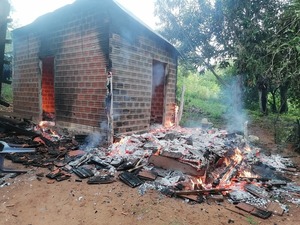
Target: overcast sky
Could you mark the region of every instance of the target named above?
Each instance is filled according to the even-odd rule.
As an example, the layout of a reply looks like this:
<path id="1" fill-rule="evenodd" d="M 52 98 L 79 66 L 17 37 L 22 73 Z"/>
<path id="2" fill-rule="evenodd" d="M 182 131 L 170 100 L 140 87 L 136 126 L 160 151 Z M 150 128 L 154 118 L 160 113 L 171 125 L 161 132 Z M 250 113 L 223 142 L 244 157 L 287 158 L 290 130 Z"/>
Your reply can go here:
<path id="1" fill-rule="evenodd" d="M 76 0 L 11 0 L 13 7 L 13 11 L 11 15 L 15 23 L 18 27 L 26 25 L 34 21 L 38 17 L 42 15 L 52 11 L 65 5 L 73 3 Z M 117 0 L 122 6 L 133 13 L 137 17 L 145 23 L 152 28 L 155 28 L 155 19 L 153 14 L 154 6 L 154 0 Z"/>

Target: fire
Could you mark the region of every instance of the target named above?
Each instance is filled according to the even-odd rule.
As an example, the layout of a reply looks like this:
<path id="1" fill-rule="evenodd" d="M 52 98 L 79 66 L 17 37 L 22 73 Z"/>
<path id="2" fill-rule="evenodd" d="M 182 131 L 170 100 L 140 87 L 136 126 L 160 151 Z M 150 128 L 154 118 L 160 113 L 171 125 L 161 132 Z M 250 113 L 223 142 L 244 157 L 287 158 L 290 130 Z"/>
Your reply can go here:
<path id="1" fill-rule="evenodd" d="M 243 156 L 241 151 L 237 148 L 235 150 L 235 154 L 230 158 L 237 164 L 241 163 L 242 159 L 243 161 Z"/>
<path id="2" fill-rule="evenodd" d="M 251 152 L 251 150 L 250 146 L 247 145 L 244 149 L 246 152 Z"/>
<path id="3" fill-rule="evenodd" d="M 40 121 L 35 127 L 34 129 L 40 133 L 41 133 L 42 136 L 52 141 L 56 140 L 60 138 L 61 138 L 61 136 L 57 130 L 55 130 L 55 125 L 56 125 L 54 121 Z"/>
<path id="4" fill-rule="evenodd" d="M 259 177 L 258 176 L 254 174 L 249 171 L 242 171 L 240 174 L 241 177 L 255 178 Z"/>
<path id="5" fill-rule="evenodd" d="M 231 163 L 229 158 L 225 158 L 224 160 L 224 164 L 227 166 L 231 165 L 229 164 Z"/>
<path id="6" fill-rule="evenodd" d="M 169 128 L 174 126 L 174 122 L 173 124 L 171 121 L 167 121 L 165 125 L 165 127 Z"/>
<path id="7" fill-rule="evenodd" d="M 177 115 L 179 110 L 179 106 L 177 105 L 175 105 L 175 115 Z"/>
<path id="8" fill-rule="evenodd" d="M 50 127 L 54 127 L 55 126 L 55 122 L 51 121 L 40 121 L 39 123 L 39 127 L 43 129 Z"/>
<path id="9" fill-rule="evenodd" d="M 203 189 L 203 182 L 201 177 L 198 178 L 192 179 L 191 180 L 192 186 L 192 190 Z"/>
<path id="10" fill-rule="evenodd" d="M 161 148 L 160 148 L 153 154 L 157 156 L 160 155 L 161 151 Z"/>

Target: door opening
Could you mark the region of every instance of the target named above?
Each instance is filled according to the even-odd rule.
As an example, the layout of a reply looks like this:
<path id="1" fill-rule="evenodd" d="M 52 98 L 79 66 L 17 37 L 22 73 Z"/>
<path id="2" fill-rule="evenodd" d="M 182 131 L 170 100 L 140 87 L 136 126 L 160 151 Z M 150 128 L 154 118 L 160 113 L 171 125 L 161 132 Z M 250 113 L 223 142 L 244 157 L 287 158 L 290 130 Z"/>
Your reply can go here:
<path id="1" fill-rule="evenodd" d="M 165 72 L 166 64 L 163 63 L 155 60 L 153 61 L 152 70 L 152 91 L 151 112 L 151 123 L 157 123 L 162 124 L 163 122 L 164 107 L 165 79 Z"/>
<path id="2" fill-rule="evenodd" d="M 42 120 L 53 121 L 55 120 L 55 105 L 54 84 L 54 57 L 47 57 L 42 59 L 42 85 L 41 83 L 42 91 Z"/>

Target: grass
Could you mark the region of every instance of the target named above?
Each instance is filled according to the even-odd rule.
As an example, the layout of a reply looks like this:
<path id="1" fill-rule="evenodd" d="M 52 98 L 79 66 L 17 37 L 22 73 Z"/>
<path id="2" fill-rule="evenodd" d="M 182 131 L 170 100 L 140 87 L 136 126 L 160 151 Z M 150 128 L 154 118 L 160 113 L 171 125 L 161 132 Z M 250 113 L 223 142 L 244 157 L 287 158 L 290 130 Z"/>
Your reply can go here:
<path id="1" fill-rule="evenodd" d="M 222 91 L 220 86 L 216 79 L 212 73 L 208 71 L 203 74 L 200 74 L 196 72 L 188 72 L 184 70 L 184 68 L 179 66 L 178 75 L 177 99 L 180 101 L 182 86 L 185 86 L 185 99 L 184 110 L 182 119 L 180 124 L 183 126 L 198 126 L 202 118 L 207 117 L 212 123 L 220 123 L 224 114 L 227 111 L 228 107 L 224 102 L 224 98 L 222 98 Z M 226 74 L 226 70 L 217 71 L 221 76 Z"/>
<path id="2" fill-rule="evenodd" d="M 1 96 L 6 102 L 10 103 L 14 102 L 13 101 L 12 86 L 7 84 L 2 84 L 2 91 Z"/>
<path id="3" fill-rule="evenodd" d="M 207 118 L 213 123 L 215 127 L 224 127 L 229 128 L 231 124 L 240 128 L 242 123 L 237 122 L 239 116 L 242 122 L 246 119 L 253 123 L 258 124 L 263 128 L 273 132 L 276 143 L 283 145 L 289 143 L 297 143 L 296 120 L 300 118 L 300 108 L 289 103 L 289 112 L 285 114 L 275 114 L 269 113 L 267 116 L 260 113 L 258 107 L 258 102 L 253 102 L 257 105 L 254 110 L 250 110 L 244 111 L 241 102 L 241 108 L 235 113 L 231 110 L 236 107 L 236 99 L 233 99 L 232 91 L 236 88 L 236 85 L 232 85 L 228 90 L 223 90 L 214 76 L 209 71 L 202 75 L 196 72 L 185 71 L 183 67 L 179 66 L 178 73 L 177 100 L 180 100 L 182 87 L 184 84 L 185 88 L 184 110 L 180 125 L 190 127 L 200 127 L 202 118 Z M 229 74 L 234 74 L 234 69 L 230 68 L 217 71 L 220 76 L 227 81 L 231 79 L 236 77 Z M 242 112 L 243 116 L 238 114 Z M 236 81 L 232 80 L 233 84 Z"/>
<path id="4" fill-rule="evenodd" d="M 252 110 L 248 112 L 251 117 L 252 123 L 258 124 L 263 128 L 270 131 L 274 136 L 275 143 L 284 147 L 290 143 L 297 143 L 299 137 L 297 137 L 297 129 L 296 120 L 300 118 L 300 113 L 295 113 L 295 111 L 291 110 L 291 112 L 285 114 L 271 113 L 267 114 L 269 115 L 264 115 L 257 110 L 256 111 Z"/>

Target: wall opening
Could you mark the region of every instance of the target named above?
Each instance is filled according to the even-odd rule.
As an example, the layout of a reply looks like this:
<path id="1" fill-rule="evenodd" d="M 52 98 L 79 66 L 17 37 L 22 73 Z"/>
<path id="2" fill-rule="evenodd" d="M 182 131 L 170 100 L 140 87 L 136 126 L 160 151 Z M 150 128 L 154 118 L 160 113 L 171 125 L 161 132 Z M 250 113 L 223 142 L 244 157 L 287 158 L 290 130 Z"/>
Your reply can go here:
<path id="1" fill-rule="evenodd" d="M 42 80 L 41 84 L 42 92 L 41 90 L 42 98 L 42 120 L 54 121 L 55 119 L 55 105 L 54 84 L 54 57 L 46 57 L 41 60 L 42 62 Z"/>
<path id="2" fill-rule="evenodd" d="M 161 124 L 163 123 L 164 103 L 165 76 L 166 64 L 155 60 L 153 61 L 152 70 L 152 91 L 151 112 L 151 123 L 157 123 Z"/>

